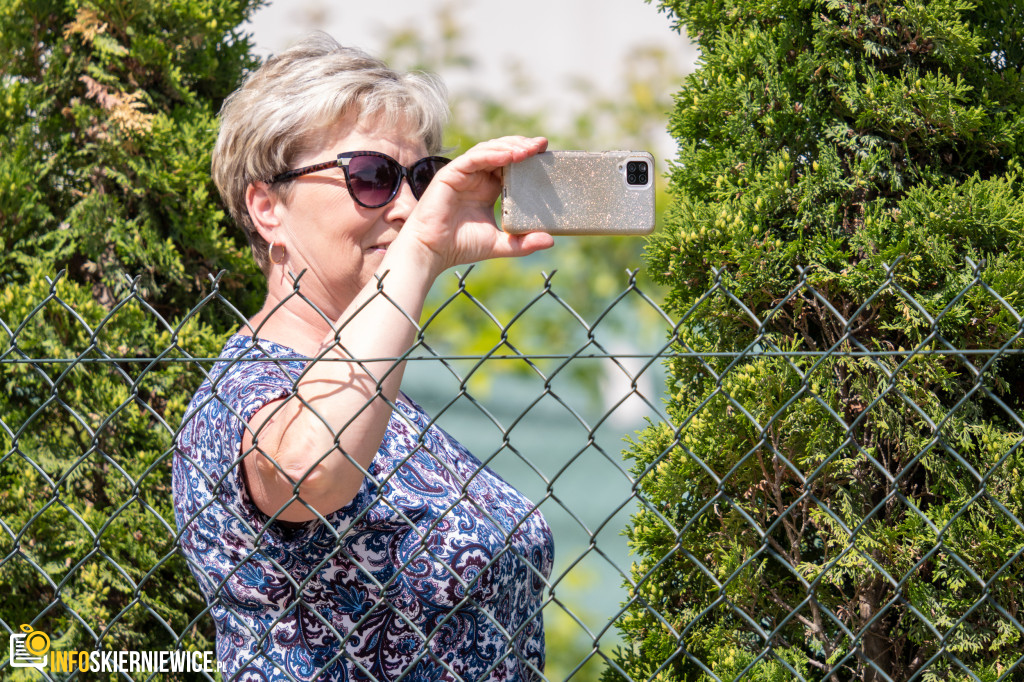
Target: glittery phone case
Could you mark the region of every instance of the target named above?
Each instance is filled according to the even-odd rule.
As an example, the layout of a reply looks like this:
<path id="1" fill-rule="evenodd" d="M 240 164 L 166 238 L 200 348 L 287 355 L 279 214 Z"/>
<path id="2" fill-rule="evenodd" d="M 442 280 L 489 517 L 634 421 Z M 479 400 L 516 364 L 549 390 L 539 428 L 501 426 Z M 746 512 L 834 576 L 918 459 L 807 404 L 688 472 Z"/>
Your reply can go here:
<path id="1" fill-rule="evenodd" d="M 514 234 L 541 231 L 557 235 L 598 235 L 602 234 L 639 235 L 652 233 L 655 224 L 654 167 L 652 154 L 641 151 L 556 151 L 543 153 L 504 168 L 502 199 L 502 230 Z"/>

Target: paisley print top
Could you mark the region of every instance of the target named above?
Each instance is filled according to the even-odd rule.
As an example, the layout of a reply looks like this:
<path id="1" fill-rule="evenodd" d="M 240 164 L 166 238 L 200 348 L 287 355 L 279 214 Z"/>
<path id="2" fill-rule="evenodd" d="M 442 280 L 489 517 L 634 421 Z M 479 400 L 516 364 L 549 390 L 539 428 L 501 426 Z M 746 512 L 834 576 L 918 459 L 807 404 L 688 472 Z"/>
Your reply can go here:
<path id="1" fill-rule="evenodd" d="M 307 362 L 290 348 L 238 334 L 228 341 L 219 360 L 194 396 L 179 432 L 173 466 L 174 503 L 182 550 L 210 606 L 217 630 L 217 655 L 226 680 L 409 680 L 533 680 L 544 667 L 542 591 L 553 564 L 551 532 L 535 506 L 434 424 L 421 408 L 403 395 L 397 402 L 381 446 L 353 502 L 320 520 L 299 524 L 272 522 L 253 505 L 245 486 L 240 460 L 243 425 L 266 403 L 290 395 Z"/>

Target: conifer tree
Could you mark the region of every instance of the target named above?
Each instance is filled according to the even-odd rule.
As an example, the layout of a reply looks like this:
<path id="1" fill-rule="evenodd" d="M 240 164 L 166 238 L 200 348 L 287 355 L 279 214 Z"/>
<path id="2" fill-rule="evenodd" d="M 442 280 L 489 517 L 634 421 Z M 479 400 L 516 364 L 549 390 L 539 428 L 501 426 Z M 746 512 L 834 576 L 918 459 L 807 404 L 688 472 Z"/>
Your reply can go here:
<path id="1" fill-rule="evenodd" d="M 260 290 L 245 240 L 225 215 L 210 179 L 210 156 L 221 102 L 255 63 L 247 37 L 238 29 L 260 0 L 0 0 L 0 348 L 5 360 L 0 386 L 0 612 L 10 628 L 28 622 L 52 636 L 54 650 L 211 648 L 212 625 L 184 561 L 177 555 L 170 491 L 171 442 L 187 401 L 202 375 L 188 356 L 213 357 L 238 321 L 215 304 L 190 313 L 211 289 L 209 275 L 231 270 L 219 285 L 242 310 Z"/>
<path id="2" fill-rule="evenodd" d="M 620 626 L 628 642 L 608 678 L 699 680 L 997 680 L 1024 676 L 1020 655 L 1024 527 L 1022 379 L 1020 320 L 1024 307 L 1024 81 L 1024 9 L 1011 1 L 667 0 L 662 4 L 700 45 L 703 60 L 678 93 L 670 127 L 680 146 L 670 182 L 674 197 L 667 228 L 648 245 L 649 267 L 670 288 L 665 306 L 682 320 L 673 348 L 682 354 L 669 365 L 669 423 L 651 425 L 631 447 L 641 506 L 627 532 L 637 555 L 628 610 Z"/>

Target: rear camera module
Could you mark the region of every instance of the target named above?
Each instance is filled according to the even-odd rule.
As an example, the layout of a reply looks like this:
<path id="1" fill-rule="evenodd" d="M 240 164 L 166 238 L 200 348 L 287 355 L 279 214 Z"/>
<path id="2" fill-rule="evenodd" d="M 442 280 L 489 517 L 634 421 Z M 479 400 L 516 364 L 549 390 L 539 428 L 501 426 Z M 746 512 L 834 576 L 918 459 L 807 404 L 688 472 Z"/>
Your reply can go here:
<path id="1" fill-rule="evenodd" d="M 635 186 L 644 186 L 648 184 L 649 180 L 649 164 L 645 161 L 628 161 L 626 167 L 626 180 L 628 185 Z"/>

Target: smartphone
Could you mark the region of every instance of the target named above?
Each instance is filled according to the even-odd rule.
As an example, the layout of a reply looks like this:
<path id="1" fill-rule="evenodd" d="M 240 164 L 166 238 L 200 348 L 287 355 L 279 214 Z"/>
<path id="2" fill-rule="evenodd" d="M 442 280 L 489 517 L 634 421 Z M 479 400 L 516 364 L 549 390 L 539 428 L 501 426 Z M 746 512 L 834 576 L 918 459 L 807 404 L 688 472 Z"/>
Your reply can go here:
<path id="1" fill-rule="evenodd" d="M 501 222 L 503 231 L 514 234 L 541 231 L 556 235 L 643 235 L 652 233 L 655 225 L 654 174 L 653 155 L 644 151 L 548 151 L 506 167 L 503 171 Z"/>

